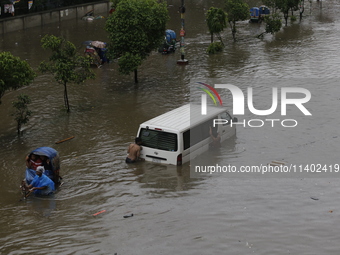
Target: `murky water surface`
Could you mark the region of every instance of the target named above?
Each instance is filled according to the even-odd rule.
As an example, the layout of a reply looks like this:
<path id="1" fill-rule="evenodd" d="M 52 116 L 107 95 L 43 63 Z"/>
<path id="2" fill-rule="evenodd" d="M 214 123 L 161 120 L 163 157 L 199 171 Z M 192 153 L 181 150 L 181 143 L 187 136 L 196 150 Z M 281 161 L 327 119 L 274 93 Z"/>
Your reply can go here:
<path id="1" fill-rule="evenodd" d="M 308 89 L 313 96 L 307 107 L 313 115 L 306 117 L 295 107 L 288 108 L 285 119 L 292 118 L 299 122 L 297 128 L 271 127 L 266 124 L 263 128 L 237 127 L 237 135 L 226 142 L 216 154 L 209 153 L 201 158 L 212 158 L 214 164 L 242 166 L 265 165 L 274 160 L 279 160 L 294 164 L 320 163 L 329 165 L 338 163 L 339 148 L 339 74 L 340 54 L 338 48 L 340 35 L 339 2 L 327 1 L 307 3 L 304 20 L 290 24 L 274 36 L 266 35 L 260 40 L 254 37 L 264 30 L 264 25 L 241 22 L 238 26 L 237 43 L 232 42 L 229 28 L 222 34 L 226 47 L 222 54 L 208 56 L 205 51 L 210 42 L 203 14 L 213 3 L 209 1 L 188 1 L 186 17 L 186 57 L 191 63 L 187 66 L 179 66 L 175 63 L 180 57 L 179 51 L 172 55 L 165 56 L 155 52 L 139 68 L 139 84 L 135 85 L 132 76 L 123 76 L 118 73 L 116 62 L 95 70 L 98 78 L 81 85 L 69 85 L 70 115 L 63 111 L 63 89 L 48 75 L 39 75 L 31 86 L 4 95 L 0 109 L 0 227 L 0 254 L 249 254 L 339 254 L 339 179 L 336 174 L 318 174 L 305 173 L 287 178 L 277 174 L 269 178 L 246 174 L 232 178 L 227 174 L 210 175 L 198 179 L 190 178 L 190 164 L 179 167 L 145 163 L 127 165 L 124 161 L 128 144 L 134 140 L 139 123 L 189 102 L 196 90 L 197 82 L 216 83 L 232 83 L 244 90 L 252 85 L 254 92 L 254 105 L 262 109 L 269 109 L 271 102 L 271 88 L 295 86 Z M 88 40 L 106 40 L 105 19 L 89 22 L 73 20 L 65 22 L 4 35 L 0 40 L 1 49 L 27 60 L 34 68 L 49 55 L 40 48 L 40 39 L 47 33 L 65 37 L 83 50 L 82 42 Z M 52 198 L 31 198 L 20 202 L 19 184 L 24 174 L 24 158 L 28 152 L 40 146 L 50 146 L 59 151 L 62 165 L 61 173 L 65 183 Z M 21 93 L 28 94 L 32 99 L 31 109 L 34 113 L 22 136 L 17 138 L 14 121 L 10 115 L 12 101 Z M 171 20 L 169 26 L 178 32 L 180 25 L 177 2 L 169 0 Z M 248 112 L 238 120 L 264 119 Z M 232 108 L 231 94 L 221 91 L 227 105 Z M 56 145 L 55 142 L 75 135 L 72 140 Z M 122 216 L 131 213 L 135 216 L 126 219 Z M 103 210 L 107 211 L 96 216 L 92 214 Z M 283 119 L 278 109 L 278 118 Z"/>

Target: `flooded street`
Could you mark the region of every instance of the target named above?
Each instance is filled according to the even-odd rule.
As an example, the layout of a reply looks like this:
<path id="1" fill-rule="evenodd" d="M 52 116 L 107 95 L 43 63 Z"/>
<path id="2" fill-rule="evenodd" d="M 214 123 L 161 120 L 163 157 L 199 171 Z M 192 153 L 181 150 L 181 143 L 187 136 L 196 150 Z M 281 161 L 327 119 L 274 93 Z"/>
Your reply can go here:
<path id="1" fill-rule="evenodd" d="M 190 65 L 180 66 L 176 63 L 180 56 L 179 50 L 169 56 L 154 52 L 139 69 L 139 85 L 134 84 L 133 74 L 125 76 L 119 74 L 117 63 L 104 64 L 101 69 L 94 69 L 97 78 L 80 85 L 68 85 L 71 113 L 67 114 L 63 107 L 63 88 L 49 75 L 39 74 L 31 86 L 5 93 L 0 106 L 0 227 L 0 254 L 141 254 L 226 254 L 230 255 L 251 254 L 271 255 L 292 254 L 339 254 L 339 229 L 340 200 L 339 173 L 298 173 L 287 176 L 278 174 L 262 175 L 247 173 L 231 176 L 226 173 L 190 178 L 190 167 L 204 160 L 211 160 L 212 164 L 241 166 L 264 165 L 276 160 L 296 165 L 320 164 L 329 166 L 339 164 L 340 145 L 339 126 L 339 73 L 340 3 L 335 0 L 318 2 L 307 3 L 303 20 L 290 23 L 274 36 L 266 34 L 262 40 L 254 37 L 264 31 L 264 24 L 251 24 L 246 21 L 238 24 L 237 42 L 233 42 L 229 26 L 222 35 L 226 46 L 222 54 L 210 55 L 205 53 L 210 41 L 204 17 L 206 9 L 214 5 L 212 1 L 186 0 L 186 56 Z M 210 84 L 227 83 L 234 84 L 245 92 L 250 85 L 254 91 L 254 106 L 260 109 L 271 108 L 271 87 L 300 87 L 310 90 L 312 97 L 306 106 L 313 116 L 306 116 L 296 107 L 287 107 L 287 116 L 280 116 L 280 104 L 274 119 L 297 119 L 298 125 L 294 128 L 285 128 L 279 123 L 274 128 L 267 124 L 260 128 L 237 126 L 237 135 L 223 143 L 221 149 L 214 153 L 209 152 L 188 164 L 179 167 L 145 162 L 127 165 L 125 161 L 127 147 L 134 140 L 140 123 L 185 104 L 199 96 L 197 81 Z M 106 41 L 105 20 L 86 21 L 74 20 L 3 35 L 0 39 L 0 48 L 24 59 L 36 70 L 40 62 L 48 59 L 49 53 L 40 48 L 40 40 L 47 33 L 62 36 L 76 45 L 80 52 L 84 50 L 83 41 L 92 40 Z M 25 171 L 25 156 L 34 149 L 43 146 L 54 147 L 61 157 L 61 174 L 64 184 L 52 198 L 29 197 L 26 201 L 19 201 L 21 197 L 19 186 Z M 16 124 L 11 115 L 12 103 L 20 93 L 28 94 L 33 102 L 28 106 L 34 114 L 19 138 L 16 133 Z M 170 27 L 178 33 L 180 26 L 177 2 L 169 0 Z M 256 116 L 247 110 L 244 116 L 238 116 L 239 121 L 267 118 Z M 220 90 L 226 104 L 232 110 L 232 98 L 229 92 Z M 54 143 L 72 136 L 76 138 L 59 144 Z M 133 213 L 133 217 L 127 218 L 122 216 Z"/>

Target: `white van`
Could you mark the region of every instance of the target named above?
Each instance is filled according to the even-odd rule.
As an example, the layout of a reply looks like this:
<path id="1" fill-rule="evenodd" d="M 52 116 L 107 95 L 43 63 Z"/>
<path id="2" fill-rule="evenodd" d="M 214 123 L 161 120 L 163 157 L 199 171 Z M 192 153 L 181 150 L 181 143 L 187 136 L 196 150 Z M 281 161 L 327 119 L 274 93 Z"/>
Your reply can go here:
<path id="1" fill-rule="evenodd" d="M 137 136 L 142 139 L 142 148 L 140 157 L 148 161 L 176 165 L 180 165 L 208 150 L 212 140 L 210 136 L 210 128 L 214 128 L 214 132 L 218 131 L 222 142 L 236 134 L 235 125 L 230 125 L 231 116 L 224 107 L 207 106 L 207 115 L 201 115 L 201 105 L 187 104 L 149 120 L 141 124 L 138 131 Z M 219 119 L 228 120 L 228 124 L 220 124 L 213 127 L 213 119 Z M 232 122 L 237 122 L 236 117 Z"/>

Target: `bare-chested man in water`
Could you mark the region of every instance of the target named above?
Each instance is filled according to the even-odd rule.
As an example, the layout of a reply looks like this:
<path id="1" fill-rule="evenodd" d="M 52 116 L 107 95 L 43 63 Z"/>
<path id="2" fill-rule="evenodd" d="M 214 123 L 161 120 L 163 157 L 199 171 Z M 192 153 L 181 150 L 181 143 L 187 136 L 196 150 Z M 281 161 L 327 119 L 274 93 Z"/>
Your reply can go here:
<path id="1" fill-rule="evenodd" d="M 125 162 L 128 163 L 134 163 L 136 162 L 141 159 L 139 158 L 141 149 L 142 149 L 140 145 L 142 144 L 142 142 L 141 138 L 137 137 L 135 138 L 135 142 L 134 144 L 130 144 L 128 148 L 128 155 Z"/>

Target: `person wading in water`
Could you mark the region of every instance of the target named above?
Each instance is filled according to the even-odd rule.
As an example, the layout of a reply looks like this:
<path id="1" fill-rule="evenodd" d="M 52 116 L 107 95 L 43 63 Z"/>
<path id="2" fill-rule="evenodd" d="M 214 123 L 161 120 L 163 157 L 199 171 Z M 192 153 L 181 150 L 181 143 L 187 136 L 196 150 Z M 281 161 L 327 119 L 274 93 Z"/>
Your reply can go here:
<path id="1" fill-rule="evenodd" d="M 128 154 L 126 159 L 125 162 L 128 163 L 134 163 L 138 161 L 139 160 L 144 161 L 144 160 L 139 158 L 140 154 L 140 151 L 142 150 L 141 143 L 142 145 L 142 141 L 141 138 L 137 137 L 135 139 L 135 143 L 130 144 L 127 151 Z"/>

